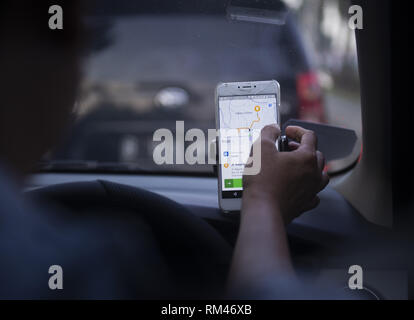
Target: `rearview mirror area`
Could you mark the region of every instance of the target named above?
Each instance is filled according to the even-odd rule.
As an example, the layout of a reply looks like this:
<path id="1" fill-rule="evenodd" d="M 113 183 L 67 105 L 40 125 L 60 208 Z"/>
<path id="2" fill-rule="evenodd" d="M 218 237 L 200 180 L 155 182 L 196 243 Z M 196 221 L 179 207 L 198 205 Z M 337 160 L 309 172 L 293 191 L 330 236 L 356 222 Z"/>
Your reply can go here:
<path id="1" fill-rule="evenodd" d="M 286 21 L 286 17 L 288 12 L 288 8 L 286 6 L 282 1 L 278 0 L 231 0 L 229 4 L 226 9 L 228 19 L 230 20 L 277 25 L 284 25 Z"/>

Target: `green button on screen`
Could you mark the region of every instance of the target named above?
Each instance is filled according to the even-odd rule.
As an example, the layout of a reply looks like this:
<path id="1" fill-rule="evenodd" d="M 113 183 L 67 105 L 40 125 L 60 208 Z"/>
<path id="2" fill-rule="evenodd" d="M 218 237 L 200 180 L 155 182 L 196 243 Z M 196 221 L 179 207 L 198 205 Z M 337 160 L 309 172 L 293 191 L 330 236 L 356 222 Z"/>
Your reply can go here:
<path id="1" fill-rule="evenodd" d="M 224 182 L 225 188 L 242 188 L 242 179 L 225 179 Z"/>
<path id="2" fill-rule="evenodd" d="M 226 189 L 227 188 L 233 188 L 233 179 L 225 179 L 224 184 Z"/>
<path id="3" fill-rule="evenodd" d="M 242 188 L 242 179 L 233 179 L 233 188 Z"/>

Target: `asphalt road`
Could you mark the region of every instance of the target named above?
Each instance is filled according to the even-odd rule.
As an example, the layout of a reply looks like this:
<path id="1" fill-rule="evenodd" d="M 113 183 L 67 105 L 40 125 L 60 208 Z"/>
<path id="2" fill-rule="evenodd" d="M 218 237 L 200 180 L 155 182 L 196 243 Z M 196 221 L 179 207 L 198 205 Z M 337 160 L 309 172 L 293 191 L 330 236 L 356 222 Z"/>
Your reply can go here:
<path id="1" fill-rule="evenodd" d="M 331 92 L 326 95 L 325 100 L 326 115 L 329 123 L 336 126 L 339 126 L 354 130 L 355 130 L 359 138 L 361 137 L 362 131 L 361 112 L 360 103 L 357 96 L 348 95 L 340 94 L 336 92 Z"/>
<path id="2" fill-rule="evenodd" d="M 329 164 L 329 171 L 334 172 L 341 170 L 351 165 L 357 159 L 360 154 L 362 146 L 362 130 L 361 111 L 359 97 L 354 94 L 344 94 L 336 91 L 333 91 L 326 94 L 325 99 L 325 104 L 327 120 L 328 123 L 333 125 L 355 130 L 358 138 L 357 142 L 351 155 L 344 159 L 333 161 Z"/>

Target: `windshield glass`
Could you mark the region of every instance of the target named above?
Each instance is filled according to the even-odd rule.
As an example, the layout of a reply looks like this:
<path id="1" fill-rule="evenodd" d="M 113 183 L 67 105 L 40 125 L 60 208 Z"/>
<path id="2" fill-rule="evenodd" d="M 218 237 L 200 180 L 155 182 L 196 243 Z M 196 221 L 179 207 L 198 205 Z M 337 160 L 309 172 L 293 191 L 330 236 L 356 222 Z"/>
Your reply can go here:
<path id="1" fill-rule="evenodd" d="M 75 123 L 59 149 L 53 151 L 45 158 L 44 169 L 68 169 L 147 170 L 151 172 L 213 173 L 212 164 L 157 164 L 154 160 L 154 149 L 161 143 L 153 136 L 158 129 L 168 129 L 173 133 L 175 157 L 178 150 L 185 150 L 192 142 L 176 136 L 177 121 L 183 121 L 184 131 L 196 128 L 207 134 L 207 129 L 215 129 L 215 88 L 219 82 L 278 80 L 281 88 L 281 103 L 280 114 L 282 123 L 290 119 L 295 119 L 332 124 L 356 130 L 359 137 L 361 128 L 358 75 L 354 32 L 348 26 L 350 2 L 343 0 L 324 0 L 248 1 L 207 0 L 203 1 L 122 1 L 105 0 L 93 2 L 87 9 L 85 21 L 88 31 L 84 73 L 78 100 L 75 109 Z M 328 164 L 328 169 L 333 172 L 347 167 L 359 157 L 360 139 L 353 153 L 345 159 L 335 160 Z M 207 157 L 210 142 L 206 140 L 203 157 Z"/>

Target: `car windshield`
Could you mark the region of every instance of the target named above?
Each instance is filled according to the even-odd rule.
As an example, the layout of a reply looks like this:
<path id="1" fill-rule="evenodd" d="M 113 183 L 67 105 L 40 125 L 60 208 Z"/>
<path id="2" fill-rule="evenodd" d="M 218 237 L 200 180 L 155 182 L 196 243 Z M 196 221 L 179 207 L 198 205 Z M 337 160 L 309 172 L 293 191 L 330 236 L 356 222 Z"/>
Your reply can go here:
<path id="1" fill-rule="evenodd" d="M 174 140 L 174 157 L 179 150 L 185 150 L 194 141 L 186 141 L 176 135 L 177 121 L 183 121 L 185 131 L 195 128 L 202 130 L 207 138 L 207 129 L 215 129 L 215 88 L 219 82 L 278 80 L 281 88 L 281 102 L 280 113 L 282 123 L 290 119 L 296 119 L 330 124 L 355 130 L 359 138 L 361 130 L 359 84 L 354 31 L 348 25 L 350 3 L 344 0 L 287 0 L 283 1 L 215 0 L 193 1 L 172 0 L 164 1 L 145 1 L 104 0 L 93 2 L 86 10 L 85 22 L 88 32 L 82 82 L 75 108 L 75 122 L 61 146 L 47 155 L 42 163 L 42 170 L 66 169 L 85 170 L 96 169 L 159 172 L 174 172 L 200 174 L 213 173 L 212 164 L 195 163 L 157 164 L 154 160 L 154 149 L 161 143 L 154 138 L 154 133 L 161 128 L 171 130 Z M 328 170 L 333 172 L 344 169 L 358 158 L 361 145 L 360 138 L 353 153 L 342 159 L 337 159 L 328 163 Z M 211 144 L 206 140 L 202 157 L 206 157 Z"/>

